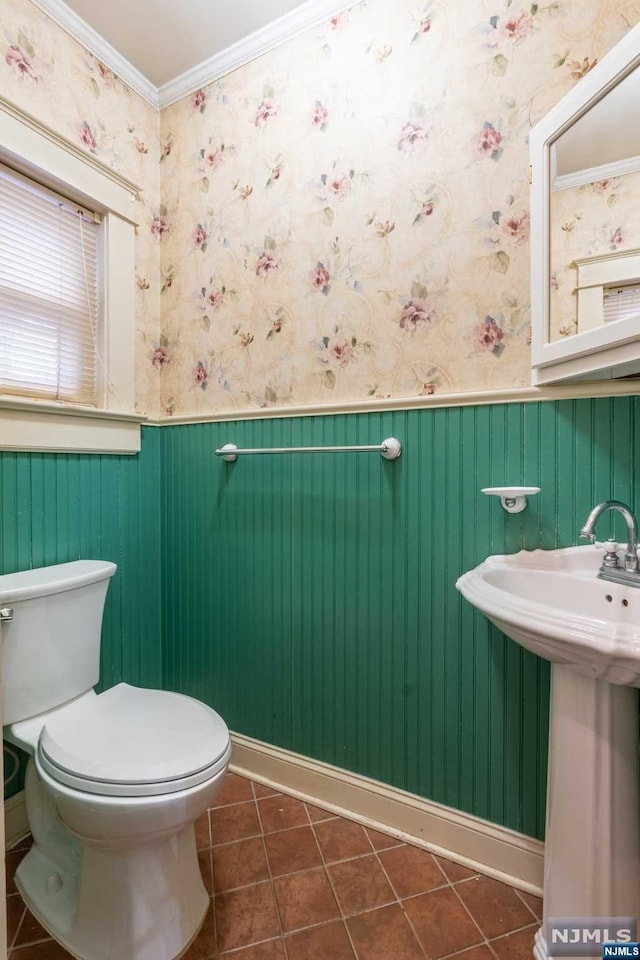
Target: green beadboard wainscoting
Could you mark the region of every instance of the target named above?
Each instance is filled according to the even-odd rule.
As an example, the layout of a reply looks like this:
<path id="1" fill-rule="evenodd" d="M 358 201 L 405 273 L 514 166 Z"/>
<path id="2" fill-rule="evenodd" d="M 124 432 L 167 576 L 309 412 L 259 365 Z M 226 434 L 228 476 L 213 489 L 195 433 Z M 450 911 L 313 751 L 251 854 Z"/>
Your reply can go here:
<path id="1" fill-rule="evenodd" d="M 108 593 L 103 640 L 102 687 L 122 680 L 188 692 L 215 706 L 236 731 L 378 779 L 534 836 L 543 836 L 548 702 L 548 666 L 504 637 L 456 594 L 455 578 L 490 553 L 572 544 L 591 505 L 613 495 L 640 508 L 634 469 L 640 462 L 640 398 L 614 398 L 185 425 L 144 428 L 141 454 L 130 456 L 0 454 L 0 571 L 5 572 L 83 557 L 111 558 L 120 566 Z M 396 435 L 405 447 L 400 461 L 386 462 L 377 454 L 309 455 L 245 457 L 229 465 L 213 455 L 219 445 L 273 446 L 377 443 Z M 480 495 L 482 485 L 535 484 L 543 489 L 522 515 L 506 515 L 496 499 Z"/>
<path id="2" fill-rule="evenodd" d="M 539 838 L 544 832 L 549 666 L 507 639 L 461 599 L 454 587 L 456 577 L 491 553 L 573 544 L 586 513 L 596 501 L 614 496 L 638 506 L 634 468 L 640 448 L 640 404 L 635 397 L 185 425 L 163 428 L 163 621 L 165 686 L 192 694 L 215 706 L 235 731 L 381 780 Z M 214 449 L 228 442 L 249 447 L 378 443 L 390 435 L 403 441 L 403 455 L 394 463 L 373 454 L 253 456 L 229 464 L 214 456 Z M 506 484 L 538 485 L 543 489 L 522 515 L 506 515 L 497 499 L 480 494 L 480 487 Z"/>
<path id="3" fill-rule="evenodd" d="M 118 571 L 110 583 L 105 609 L 101 655 L 101 687 L 106 688 L 121 680 L 157 687 L 162 686 L 162 656 L 160 602 L 160 544 L 161 540 L 160 489 L 160 429 L 144 428 L 141 454 L 134 456 L 60 454 L 0 453 L 0 573 L 6 573 L 78 559 L 105 559 L 118 563 Z M 15 755 L 5 756 L 6 796 L 10 796 L 21 787 L 21 774 L 15 772 Z"/>

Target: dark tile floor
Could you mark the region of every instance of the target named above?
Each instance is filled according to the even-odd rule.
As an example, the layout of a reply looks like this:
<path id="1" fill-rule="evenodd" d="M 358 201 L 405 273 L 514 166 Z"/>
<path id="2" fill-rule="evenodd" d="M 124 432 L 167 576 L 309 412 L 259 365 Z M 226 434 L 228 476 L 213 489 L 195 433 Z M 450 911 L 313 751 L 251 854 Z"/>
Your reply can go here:
<path id="1" fill-rule="evenodd" d="M 182 960 L 409 960 L 434 960 L 455 955 L 456 960 L 531 960 L 534 934 L 541 922 L 541 900 L 456 864 L 234 774 L 228 774 L 214 806 L 195 825 L 204 884 L 212 896 L 211 907 L 200 933 Z M 50 939 L 23 904 L 13 882 L 13 873 L 29 846 L 26 842 L 7 854 L 7 897 L 9 960 L 70 960 L 70 955 Z"/>

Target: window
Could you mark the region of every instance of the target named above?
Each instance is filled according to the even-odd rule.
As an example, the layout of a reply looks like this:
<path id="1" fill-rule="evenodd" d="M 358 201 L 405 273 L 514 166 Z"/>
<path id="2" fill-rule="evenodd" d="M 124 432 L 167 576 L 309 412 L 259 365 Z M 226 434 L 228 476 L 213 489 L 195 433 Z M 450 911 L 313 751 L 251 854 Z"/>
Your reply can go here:
<path id="1" fill-rule="evenodd" d="M 97 366 L 99 358 L 98 275 L 99 217 L 5 167 L 0 166 L 0 389 L 3 393 L 97 405 Z"/>
<path id="2" fill-rule="evenodd" d="M 635 321 L 640 314 L 640 289 L 638 285 L 640 274 L 640 249 L 630 249 L 575 260 L 573 265 L 577 272 L 577 332 L 582 333 L 603 327 L 606 324 L 618 321 Z M 634 329 L 633 338 L 637 335 Z"/>
<path id="3" fill-rule="evenodd" d="M 640 318 L 640 287 L 637 282 L 620 286 L 616 286 L 604 289 L 603 306 L 603 322 L 607 323 L 623 319 Z"/>
<path id="4" fill-rule="evenodd" d="M 140 422 L 146 418 L 135 413 L 134 360 L 135 237 L 134 204 L 137 186 L 0 97 L 0 449 L 133 453 L 140 449 Z"/>

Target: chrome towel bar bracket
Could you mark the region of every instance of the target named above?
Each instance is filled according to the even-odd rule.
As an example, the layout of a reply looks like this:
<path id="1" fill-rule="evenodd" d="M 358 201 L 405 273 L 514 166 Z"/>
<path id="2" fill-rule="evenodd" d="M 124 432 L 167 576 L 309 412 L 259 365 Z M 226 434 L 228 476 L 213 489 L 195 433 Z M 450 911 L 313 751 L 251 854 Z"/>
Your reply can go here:
<path id="1" fill-rule="evenodd" d="M 401 442 L 394 438 L 388 438 L 378 445 L 342 446 L 310 447 L 260 448 L 238 448 L 234 443 L 229 443 L 215 450 L 215 454 L 228 462 L 234 462 L 238 456 L 247 455 L 284 454 L 297 453 L 364 453 L 375 452 L 380 453 L 383 458 L 389 460 L 395 460 L 401 455 L 402 449 Z"/>

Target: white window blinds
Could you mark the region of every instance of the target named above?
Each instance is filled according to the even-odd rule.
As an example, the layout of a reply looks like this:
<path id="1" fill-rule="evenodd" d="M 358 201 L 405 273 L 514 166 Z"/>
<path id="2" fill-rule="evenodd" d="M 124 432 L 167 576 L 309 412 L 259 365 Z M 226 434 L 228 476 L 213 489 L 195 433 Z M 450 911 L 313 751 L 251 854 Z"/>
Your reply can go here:
<path id="1" fill-rule="evenodd" d="M 98 311 L 97 275 L 99 226 L 92 213 L 82 210 L 70 201 L 0 165 L 0 393 L 58 400 L 94 405 L 96 401 Z"/>
<path id="2" fill-rule="evenodd" d="M 603 322 L 607 323 L 617 320 L 640 316 L 640 285 L 633 285 L 605 288 L 603 306 Z"/>

